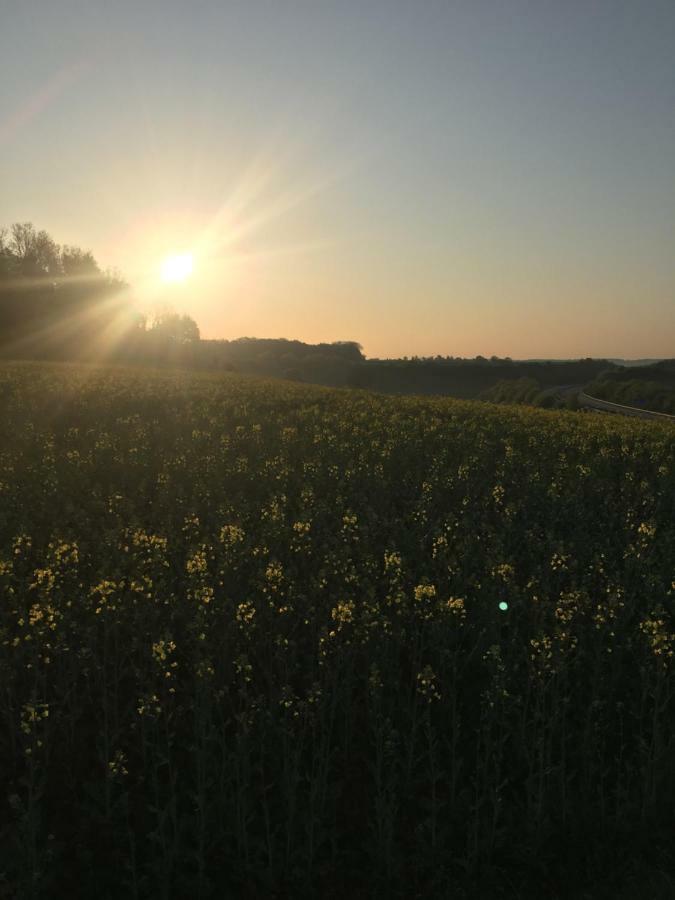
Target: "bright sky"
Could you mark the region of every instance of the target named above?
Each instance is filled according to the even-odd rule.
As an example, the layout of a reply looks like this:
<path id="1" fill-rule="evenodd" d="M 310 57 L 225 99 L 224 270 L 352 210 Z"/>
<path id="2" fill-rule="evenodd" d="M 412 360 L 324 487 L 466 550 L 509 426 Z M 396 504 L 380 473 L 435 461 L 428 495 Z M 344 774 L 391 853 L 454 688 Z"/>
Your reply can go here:
<path id="1" fill-rule="evenodd" d="M 105 0 L 0 0 L 0 224 L 29 220 L 61 242 L 90 248 L 101 264 L 116 267 L 133 283 L 144 303 L 168 302 L 197 319 L 204 337 L 289 337 L 307 341 L 358 340 L 369 356 L 450 354 L 525 357 L 658 357 L 675 355 L 675 4 L 670 0 L 461 0 L 268 0 Z M 167 255 L 194 256 L 192 275 L 172 284 L 159 277 Z"/>

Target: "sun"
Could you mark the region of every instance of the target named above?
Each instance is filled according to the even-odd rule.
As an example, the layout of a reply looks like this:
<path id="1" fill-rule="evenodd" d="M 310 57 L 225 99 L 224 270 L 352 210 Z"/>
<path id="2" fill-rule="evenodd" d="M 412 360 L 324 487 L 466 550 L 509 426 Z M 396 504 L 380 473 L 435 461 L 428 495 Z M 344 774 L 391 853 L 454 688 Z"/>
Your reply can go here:
<path id="1" fill-rule="evenodd" d="M 193 255 L 185 252 L 184 254 L 172 255 L 165 258 L 160 267 L 161 277 L 164 282 L 181 282 L 189 278 L 193 271 Z"/>

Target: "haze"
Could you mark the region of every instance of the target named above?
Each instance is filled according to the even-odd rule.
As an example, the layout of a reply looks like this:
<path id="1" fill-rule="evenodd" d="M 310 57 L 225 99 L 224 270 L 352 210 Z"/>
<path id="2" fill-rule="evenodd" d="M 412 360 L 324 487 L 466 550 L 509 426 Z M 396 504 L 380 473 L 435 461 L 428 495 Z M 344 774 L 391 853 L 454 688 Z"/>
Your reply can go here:
<path id="1" fill-rule="evenodd" d="M 675 346 L 675 6 L 670 2 L 460 3 L 338 2 L 79 2 L 4 2 L 0 38 L 0 224 L 30 220 L 59 240 L 89 248 L 101 264 L 116 267 L 135 285 L 141 305 L 169 302 L 198 321 L 203 337 L 282 336 L 308 342 L 358 339 L 369 356 L 450 354 L 525 357 L 667 357 Z M 194 256 L 192 277 L 168 283 L 160 277 L 161 261 L 180 254 Z"/>

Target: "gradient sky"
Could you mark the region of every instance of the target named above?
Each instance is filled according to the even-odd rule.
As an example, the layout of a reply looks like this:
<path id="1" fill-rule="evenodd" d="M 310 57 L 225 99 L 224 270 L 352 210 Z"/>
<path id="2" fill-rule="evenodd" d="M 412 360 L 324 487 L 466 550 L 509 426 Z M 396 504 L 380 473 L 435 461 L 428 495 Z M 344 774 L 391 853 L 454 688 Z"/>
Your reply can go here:
<path id="1" fill-rule="evenodd" d="M 0 224 L 30 220 L 56 239 L 91 249 L 101 264 L 121 269 L 145 305 L 165 301 L 194 316 L 206 337 L 289 337 L 307 341 L 358 340 L 368 356 L 497 354 L 515 357 L 659 357 L 675 355 L 675 3 L 671 0 L 531 0 L 441 2 L 437 0 L 272 0 L 265 2 L 142 0 L 0 0 Z M 181 286 L 163 286 L 157 273 L 163 256 L 194 251 L 195 275 Z"/>

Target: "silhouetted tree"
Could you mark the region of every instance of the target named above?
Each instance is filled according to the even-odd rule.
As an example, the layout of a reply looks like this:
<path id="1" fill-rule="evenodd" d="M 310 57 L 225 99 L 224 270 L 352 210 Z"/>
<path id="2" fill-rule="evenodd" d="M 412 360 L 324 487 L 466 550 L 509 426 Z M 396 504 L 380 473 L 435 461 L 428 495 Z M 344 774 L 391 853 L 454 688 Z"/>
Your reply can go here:
<path id="1" fill-rule="evenodd" d="M 80 276 L 89 277 L 96 277 L 102 274 L 100 268 L 90 251 L 84 251 L 79 248 L 65 245 L 62 249 L 61 254 L 61 261 L 63 273 L 66 277 L 76 277 Z"/>
<path id="2" fill-rule="evenodd" d="M 162 312 L 153 318 L 149 332 L 152 337 L 163 342 L 179 345 L 188 344 L 199 341 L 200 337 L 199 327 L 194 319 L 187 315 L 183 315 L 173 312 Z"/>
<path id="3" fill-rule="evenodd" d="M 321 347 L 327 346 L 331 348 L 333 352 L 337 352 L 341 358 L 357 363 L 364 361 L 362 345 L 354 341 L 336 341 L 328 345 L 318 345 Z"/>
<path id="4" fill-rule="evenodd" d="M 14 223 L 10 229 L 9 249 L 17 261 L 20 273 L 27 277 L 36 277 L 45 276 L 56 277 L 62 273 L 59 247 L 45 230 L 37 232 L 31 223 Z"/>
<path id="5" fill-rule="evenodd" d="M 137 331 L 130 309 L 128 287 L 117 274 L 101 271 L 91 252 L 68 246 L 60 247 L 46 231 L 37 231 L 31 223 L 16 223 L 0 232 L 0 345 L 5 355 L 75 357 L 108 353 L 123 340 L 126 330 Z"/>

